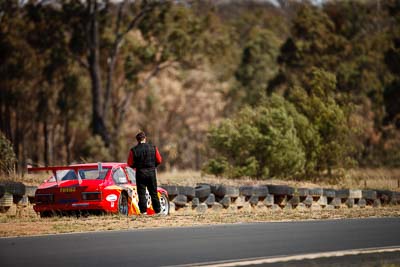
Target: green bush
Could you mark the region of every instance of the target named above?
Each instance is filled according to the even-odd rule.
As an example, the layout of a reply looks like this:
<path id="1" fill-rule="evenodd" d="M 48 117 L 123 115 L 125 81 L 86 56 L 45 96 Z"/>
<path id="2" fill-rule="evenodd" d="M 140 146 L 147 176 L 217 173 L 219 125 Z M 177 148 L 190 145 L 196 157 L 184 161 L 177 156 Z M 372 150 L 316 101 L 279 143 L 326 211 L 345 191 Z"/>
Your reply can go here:
<path id="1" fill-rule="evenodd" d="M 279 177 L 284 177 L 296 174 L 303 171 L 306 159 L 302 141 L 298 136 L 293 118 L 285 106 L 289 105 L 282 97 L 274 95 L 256 108 L 245 107 L 232 119 L 226 119 L 218 126 L 211 129 L 209 136 L 211 146 L 216 152 L 216 158 L 221 157 L 227 160 L 229 167 L 224 167 L 224 174 L 231 177 L 236 177 L 247 176 L 260 178 Z M 206 163 L 208 166 L 215 165 L 215 158 Z"/>
<path id="2" fill-rule="evenodd" d="M 228 171 L 229 165 L 225 157 L 218 157 L 214 159 L 210 159 L 207 163 L 203 168 L 203 170 L 204 172 L 212 174 L 216 176 L 220 176 Z"/>
<path id="3" fill-rule="evenodd" d="M 336 79 L 334 75 L 321 69 L 313 68 L 309 74 L 310 80 L 306 90 L 300 87 L 292 88 L 289 98 L 298 111 L 306 117 L 312 126 L 310 129 L 316 133 L 308 133 L 306 137 L 312 143 L 306 142 L 310 146 L 306 149 L 308 157 L 313 158 L 307 162 L 314 164 L 308 168 L 313 168 L 318 171 L 328 170 L 329 174 L 335 168 L 340 168 L 352 165 L 350 157 L 356 148 L 351 138 L 358 129 L 349 122 L 349 115 L 344 107 L 340 106 L 335 98 Z M 318 142 L 314 142 L 308 136 L 318 136 Z"/>
<path id="4" fill-rule="evenodd" d="M 6 174 L 8 175 L 15 170 L 15 165 L 17 161 L 16 158 L 13 148 L 12 144 L 1 131 L 0 133 L 0 173 Z"/>

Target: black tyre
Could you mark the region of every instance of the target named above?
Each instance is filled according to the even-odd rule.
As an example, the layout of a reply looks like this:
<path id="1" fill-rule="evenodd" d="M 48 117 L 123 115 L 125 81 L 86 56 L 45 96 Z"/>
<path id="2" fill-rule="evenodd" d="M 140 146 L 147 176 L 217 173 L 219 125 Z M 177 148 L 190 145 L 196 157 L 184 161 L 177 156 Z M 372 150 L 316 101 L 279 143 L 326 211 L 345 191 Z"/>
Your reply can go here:
<path id="1" fill-rule="evenodd" d="M 224 208 L 228 208 L 231 204 L 231 197 L 226 196 L 218 203 L 222 204 Z"/>
<path id="2" fill-rule="evenodd" d="M 321 188 L 312 188 L 310 189 L 309 190 L 309 195 L 313 196 L 314 197 L 321 197 L 323 194 L 323 189 Z"/>
<path id="3" fill-rule="evenodd" d="M 309 194 L 309 189 L 307 188 L 299 188 L 295 190 L 295 196 L 296 194 L 300 197 L 307 197 Z"/>
<path id="4" fill-rule="evenodd" d="M 349 198 L 350 194 L 349 190 L 347 189 L 343 189 L 341 190 L 337 190 L 336 193 L 336 197 L 338 198 L 345 199 Z"/>
<path id="5" fill-rule="evenodd" d="M 393 193 L 389 190 L 376 190 L 377 195 L 378 199 L 380 199 L 382 204 L 389 204 L 392 194 Z"/>
<path id="6" fill-rule="evenodd" d="M 165 189 L 168 193 L 169 198 L 171 199 L 178 195 L 179 193 L 178 186 L 172 185 L 161 185 L 161 188 Z"/>
<path id="7" fill-rule="evenodd" d="M 178 195 L 173 199 L 173 203 L 177 206 L 182 207 L 187 205 L 188 199 L 186 195 Z"/>
<path id="8" fill-rule="evenodd" d="M 214 193 L 216 197 L 221 198 L 226 197 L 224 196 L 231 197 L 235 198 L 239 196 L 239 189 L 235 187 L 231 186 L 219 185 Z"/>
<path id="9" fill-rule="evenodd" d="M 267 186 L 270 194 L 276 195 L 289 196 L 294 195 L 295 190 L 294 189 L 294 188 L 284 185 L 269 185 Z"/>
<path id="10" fill-rule="evenodd" d="M 260 198 L 264 198 L 269 194 L 268 187 L 266 186 L 258 186 L 253 188 L 253 195 L 258 197 Z"/>
<path id="11" fill-rule="evenodd" d="M 123 191 L 120 195 L 118 203 L 118 213 L 121 215 L 128 215 L 128 198 L 127 196 Z"/>
<path id="12" fill-rule="evenodd" d="M 253 194 L 254 187 L 252 186 L 241 186 L 239 189 L 240 195 L 242 195 L 246 197 L 251 197 Z"/>
<path id="13" fill-rule="evenodd" d="M 188 200 L 192 200 L 195 196 L 195 188 L 190 186 L 180 186 L 178 187 L 179 195 L 184 195 L 186 196 Z"/>
<path id="14" fill-rule="evenodd" d="M 206 199 L 211 193 L 211 189 L 210 185 L 202 184 L 195 187 L 195 197 L 202 201 Z"/>
<path id="15" fill-rule="evenodd" d="M 292 206 L 296 206 L 300 204 L 301 200 L 300 202 L 300 197 L 298 196 L 295 196 L 291 197 L 288 201 L 288 203 L 292 205 Z"/>
<path id="16" fill-rule="evenodd" d="M 335 198 L 336 196 L 336 190 L 332 189 L 323 189 L 323 196 L 326 196 L 328 198 Z"/>
<path id="17" fill-rule="evenodd" d="M 373 190 L 363 190 L 362 193 L 362 197 L 367 200 L 376 200 L 377 198 L 377 192 Z"/>
<path id="18" fill-rule="evenodd" d="M 257 205 L 259 201 L 259 197 L 254 195 L 250 197 L 249 202 L 249 203 L 253 206 Z"/>
<path id="19" fill-rule="evenodd" d="M 13 195 L 22 196 L 25 194 L 25 186 L 23 183 L 19 182 L 7 182 L 3 185 L 5 185 L 5 191 Z"/>
<path id="20" fill-rule="evenodd" d="M 160 214 L 163 215 L 169 215 L 170 211 L 170 206 L 168 197 L 164 194 L 161 194 L 160 199 L 159 197 L 160 203 L 160 209 L 161 207 Z"/>

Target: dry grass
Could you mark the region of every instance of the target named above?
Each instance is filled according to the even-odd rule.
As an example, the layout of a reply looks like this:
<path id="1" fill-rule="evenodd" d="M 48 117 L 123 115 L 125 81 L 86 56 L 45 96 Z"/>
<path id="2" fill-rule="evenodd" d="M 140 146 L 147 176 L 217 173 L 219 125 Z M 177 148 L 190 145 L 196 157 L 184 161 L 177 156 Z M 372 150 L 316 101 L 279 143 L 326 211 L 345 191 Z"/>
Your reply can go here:
<path id="1" fill-rule="evenodd" d="M 321 177 L 308 180 L 280 180 L 276 179 L 260 180 L 248 178 L 236 179 L 230 179 L 222 177 L 216 177 L 208 175 L 203 175 L 199 172 L 193 171 L 186 171 L 162 173 L 158 175 L 159 184 L 165 184 L 188 185 L 192 186 L 198 183 L 209 183 L 231 185 L 233 186 L 248 185 L 283 184 L 295 187 L 305 187 L 312 188 L 319 187 L 334 188 L 371 189 L 387 189 L 400 191 L 400 169 L 353 169 L 345 172 L 345 174 L 338 178 L 332 180 L 327 177 Z"/>
<path id="2" fill-rule="evenodd" d="M 30 212 L 20 217 L 0 214 L 0 237 L 23 236 L 65 233 L 98 231 L 125 230 L 167 227 L 197 226 L 215 224 L 257 222 L 271 222 L 288 221 L 356 218 L 385 217 L 400 217 L 400 206 L 394 206 L 392 207 L 385 207 L 378 209 L 369 207 L 364 209 L 351 209 L 321 210 L 278 210 L 254 208 L 247 210 L 241 210 L 237 212 L 230 212 L 226 210 L 219 212 L 208 211 L 204 214 L 197 214 L 189 208 L 184 209 L 165 217 L 129 217 L 113 215 L 95 216 L 83 217 L 79 218 L 73 217 L 58 217 L 42 219 L 37 216 L 34 212 Z"/>
<path id="3" fill-rule="evenodd" d="M 350 170 L 346 173 L 345 177 L 340 180 L 339 183 L 340 186 L 350 188 L 360 188 L 377 189 L 381 189 L 400 190 L 400 169 L 353 169 L 355 170 Z"/>

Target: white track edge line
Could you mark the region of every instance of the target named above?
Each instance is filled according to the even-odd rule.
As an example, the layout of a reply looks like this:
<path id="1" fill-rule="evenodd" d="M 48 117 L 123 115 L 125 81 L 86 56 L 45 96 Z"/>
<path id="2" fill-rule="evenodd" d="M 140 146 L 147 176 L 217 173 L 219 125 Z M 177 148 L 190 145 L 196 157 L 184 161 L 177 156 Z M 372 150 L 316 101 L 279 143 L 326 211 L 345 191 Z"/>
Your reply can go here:
<path id="1" fill-rule="evenodd" d="M 375 253 L 396 252 L 400 252 L 400 246 L 394 246 L 392 247 L 385 247 L 369 248 L 359 249 L 345 250 L 325 252 L 315 253 L 311 253 L 294 255 L 286 256 L 278 256 L 242 259 L 223 261 L 208 262 L 200 263 L 196 263 L 181 265 L 174 265 L 168 267 L 192 267 L 196 266 L 207 267 L 229 267 L 240 266 L 255 265 L 275 263 L 284 262 L 306 260 L 322 258 L 337 257 L 357 255 L 370 254 Z"/>

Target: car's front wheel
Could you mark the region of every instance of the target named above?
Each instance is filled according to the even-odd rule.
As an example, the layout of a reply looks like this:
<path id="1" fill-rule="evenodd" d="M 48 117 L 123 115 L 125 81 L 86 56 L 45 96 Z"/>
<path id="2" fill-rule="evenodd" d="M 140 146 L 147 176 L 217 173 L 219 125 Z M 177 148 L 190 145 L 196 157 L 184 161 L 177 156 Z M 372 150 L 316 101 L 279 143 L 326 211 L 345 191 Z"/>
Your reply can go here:
<path id="1" fill-rule="evenodd" d="M 168 197 L 167 198 L 166 194 L 162 193 L 160 197 L 160 205 L 161 209 L 160 214 L 164 215 L 168 215 L 169 213 L 169 207 L 170 209 Z"/>
<path id="2" fill-rule="evenodd" d="M 121 193 L 118 204 L 118 213 L 121 215 L 128 215 L 128 198 L 126 194 L 125 193 Z"/>

